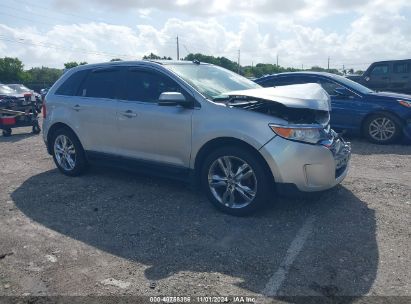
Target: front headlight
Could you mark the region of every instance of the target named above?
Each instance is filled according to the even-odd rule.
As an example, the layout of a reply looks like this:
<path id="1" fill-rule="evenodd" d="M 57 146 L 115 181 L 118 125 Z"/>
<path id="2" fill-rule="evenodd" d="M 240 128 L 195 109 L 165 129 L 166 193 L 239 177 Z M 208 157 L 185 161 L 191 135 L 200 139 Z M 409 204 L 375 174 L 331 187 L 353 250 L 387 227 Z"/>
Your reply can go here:
<path id="1" fill-rule="evenodd" d="M 278 135 L 284 138 L 297 141 L 314 144 L 318 143 L 318 142 L 329 138 L 327 132 L 320 126 L 307 126 L 289 125 L 291 126 L 270 124 L 269 127 Z"/>

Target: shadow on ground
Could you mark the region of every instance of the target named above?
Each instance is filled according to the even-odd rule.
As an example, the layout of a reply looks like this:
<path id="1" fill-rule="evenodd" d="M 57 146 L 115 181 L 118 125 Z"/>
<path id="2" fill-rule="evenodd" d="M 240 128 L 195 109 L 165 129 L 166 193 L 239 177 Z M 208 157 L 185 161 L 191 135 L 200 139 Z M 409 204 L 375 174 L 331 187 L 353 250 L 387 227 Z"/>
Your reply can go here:
<path id="1" fill-rule="evenodd" d="M 0 143 L 13 143 L 26 139 L 30 137 L 37 137 L 41 135 L 31 133 L 22 133 L 12 134 L 12 135 L 7 137 L 5 136 L 0 135 Z M 0 133 L 1 135 L 1 131 Z"/>
<path id="2" fill-rule="evenodd" d="M 68 178 L 53 170 L 29 178 L 11 195 L 16 205 L 29 218 L 60 233 L 120 257 L 129 259 L 148 266 L 145 274 L 148 279 L 154 281 L 169 277 L 180 271 L 187 271 L 207 273 L 220 273 L 243 280 L 238 284 L 244 289 L 259 293 L 282 262 L 292 241 L 308 217 L 315 216 L 314 228 L 291 268 L 280 290 L 279 295 L 315 295 L 324 296 L 347 295 L 360 296 L 367 293 L 375 280 L 378 262 L 378 251 L 375 234 L 376 227 L 374 211 L 347 189 L 340 186 L 314 201 L 302 200 L 279 199 L 264 211 L 247 218 L 238 218 L 225 215 L 213 209 L 203 196 L 191 190 L 183 184 L 156 178 L 143 177 L 122 171 L 97 168 L 80 178 Z"/>

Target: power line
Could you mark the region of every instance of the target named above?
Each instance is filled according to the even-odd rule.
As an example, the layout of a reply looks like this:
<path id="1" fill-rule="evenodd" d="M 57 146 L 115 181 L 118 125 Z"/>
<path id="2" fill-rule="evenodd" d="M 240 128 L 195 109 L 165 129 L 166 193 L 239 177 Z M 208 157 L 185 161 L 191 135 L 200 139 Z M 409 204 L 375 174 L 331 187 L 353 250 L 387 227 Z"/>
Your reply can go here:
<path id="1" fill-rule="evenodd" d="M 48 48 L 60 50 L 70 51 L 76 53 L 81 53 L 102 56 L 121 57 L 132 58 L 136 59 L 133 55 L 121 54 L 114 53 L 100 52 L 84 49 L 78 48 L 69 48 L 62 46 L 50 44 L 39 43 L 35 43 L 23 38 L 16 39 L 11 37 L 3 36 L 5 35 L 0 35 L 0 40 L 5 41 L 23 44 L 27 45 L 26 44 Z"/>

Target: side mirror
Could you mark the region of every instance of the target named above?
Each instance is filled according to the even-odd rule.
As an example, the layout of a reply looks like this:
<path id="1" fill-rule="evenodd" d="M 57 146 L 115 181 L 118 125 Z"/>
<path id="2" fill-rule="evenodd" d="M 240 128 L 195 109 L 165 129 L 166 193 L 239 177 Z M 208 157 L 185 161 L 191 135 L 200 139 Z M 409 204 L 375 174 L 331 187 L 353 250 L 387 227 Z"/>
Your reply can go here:
<path id="1" fill-rule="evenodd" d="M 159 97 L 158 105 L 163 106 L 175 106 L 179 105 L 186 108 L 191 108 L 193 104 L 191 100 L 187 100 L 183 94 L 179 92 L 163 92 Z"/>

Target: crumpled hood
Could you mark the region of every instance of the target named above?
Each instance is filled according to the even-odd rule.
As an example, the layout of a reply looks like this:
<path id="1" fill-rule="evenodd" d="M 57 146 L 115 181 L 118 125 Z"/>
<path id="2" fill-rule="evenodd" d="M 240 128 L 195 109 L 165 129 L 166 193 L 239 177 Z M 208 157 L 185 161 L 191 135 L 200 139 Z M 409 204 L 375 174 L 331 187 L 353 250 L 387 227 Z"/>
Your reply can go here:
<path id="1" fill-rule="evenodd" d="M 330 97 L 326 92 L 319 84 L 311 83 L 307 84 L 290 85 L 275 87 L 254 89 L 234 91 L 223 93 L 223 95 L 233 97 L 237 96 L 254 98 L 278 103 L 290 108 L 302 108 L 325 111 L 330 111 L 331 109 Z"/>

